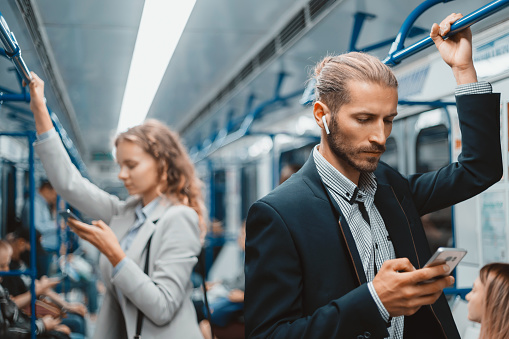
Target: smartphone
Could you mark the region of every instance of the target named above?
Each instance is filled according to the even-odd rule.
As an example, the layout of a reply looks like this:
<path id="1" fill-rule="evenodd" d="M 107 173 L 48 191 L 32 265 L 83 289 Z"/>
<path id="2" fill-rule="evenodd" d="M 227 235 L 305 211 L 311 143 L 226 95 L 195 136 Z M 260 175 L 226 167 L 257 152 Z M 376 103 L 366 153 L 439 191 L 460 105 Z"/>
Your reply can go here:
<path id="1" fill-rule="evenodd" d="M 446 264 L 450 267 L 449 271 L 433 279 L 423 282 L 428 282 L 450 275 L 455 268 L 467 253 L 466 249 L 457 248 L 453 248 L 439 247 L 437 250 L 424 266 L 425 267 L 431 267 Z"/>
<path id="2" fill-rule="evenodd" d="M 64 218 L 67 223 L 68 219 L 68 218 L 72 218 L 82 222 L 82 220 L 78 217 L 69 209 L 65 209 L 58 212 L 60 216 Z"/>

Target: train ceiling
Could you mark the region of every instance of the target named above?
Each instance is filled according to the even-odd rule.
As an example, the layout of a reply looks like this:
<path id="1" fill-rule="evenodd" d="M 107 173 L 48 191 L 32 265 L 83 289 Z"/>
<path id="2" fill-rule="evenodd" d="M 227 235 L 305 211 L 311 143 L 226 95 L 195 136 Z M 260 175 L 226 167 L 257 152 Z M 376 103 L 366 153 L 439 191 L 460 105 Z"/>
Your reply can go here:
<path id="1" fill-rule="evenodd" d="M 239 127 L 247 112 L 274 99 L 277 87 L 278 95 L 289 98 L 270 104 L 260 115 L 261 126 L 276 126 L 277 121 L 291 118 L 293 113 L 302 109 L 299 100 L 312 65 L 326 54 L 349 51 L 356 17 L 363 16 L 365 20 L 355 47 L 361 49 L 395 37 L 405 18 L 423 1 L 414 0 L 197 0 L 196 4 L 150 109 L 148 117 L 162 120 L 182 133 L 187 145 L 195 151 L 203 148 L 221 133 L 230 132 Z M 17 39 L 28 67 L 46 79 L 48 104 L 55 112 L 87 162 L 101 154 L 110 152 L 119 117 L 121 104 L 144 2 L 140 0 L 95 0 L 79 1 L 57 0 L 0 0 L 0 10 Z M 456 0 L 436 5 L 421 16 L 416 23 L 415 36 L 409 43 L 425 37 L 433 22 L 438 22 L 451 12 L 469 13 L 490 2 L 486 0 Z M 33 129 L 26 102 L 1 106 L 1 129 Z M 19 91 L 19 86 L 11 64 L 6 58 L 0 58 L 0 88 Z M 504 11 L 472 27 L 474 32 L 503 19 L 509 11 Z M 371 51 L 381 58 L 387 55 L 389 45 Z"/>

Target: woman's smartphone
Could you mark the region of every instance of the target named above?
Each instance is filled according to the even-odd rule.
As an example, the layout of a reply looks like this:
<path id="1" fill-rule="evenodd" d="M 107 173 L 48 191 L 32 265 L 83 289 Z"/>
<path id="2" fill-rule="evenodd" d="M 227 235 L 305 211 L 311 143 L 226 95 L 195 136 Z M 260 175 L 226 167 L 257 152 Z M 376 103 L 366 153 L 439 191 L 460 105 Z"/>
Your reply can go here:
<path id="1" fill-rule="evenodd" d="M 427 262 L 424 267 L 431 267 L 446 264 L 450 267 L 449 271 L 440 276 L 433 279 L 441 278 L 450 275 L 455 268 L 467 253 L 466 249 L 456 248 L 452 248 L 440 247 Z M 424 281 L 427 282 L 434 280 Z"/>
<path id="2" fill-rule="evenodd" d="M 83 221 L 78 217 L 69 209 L 65 209 L 58 212 L 61 217 L 63 217 L 66 222 L 68 221 L 68 218 L 72 218 L 77 220 L 81 222 Z"/>

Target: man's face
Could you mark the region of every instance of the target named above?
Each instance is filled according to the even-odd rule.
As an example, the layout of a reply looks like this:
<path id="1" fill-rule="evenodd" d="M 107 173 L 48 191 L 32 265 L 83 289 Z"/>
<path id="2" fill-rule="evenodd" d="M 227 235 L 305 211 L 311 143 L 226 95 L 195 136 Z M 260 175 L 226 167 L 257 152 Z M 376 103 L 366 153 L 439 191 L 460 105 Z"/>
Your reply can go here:
<path id="1" fill-rule="evenodd" d="M 331 151 L 344 171 L 349 172 L 373 172 L 376 168 L 380 158 L 385 150 L 385 143 L 392 130 L 392 122 L 397 113 L 397 104 L 398 100 L 397 89 L 375 83 L 367 82 L 352 81 L 348 85 L 351 99 L 349 103 L 342 105 L 338 112 L 332 113 L 329 122 L 330 133 L 327 137 L 327 142 Z"/>

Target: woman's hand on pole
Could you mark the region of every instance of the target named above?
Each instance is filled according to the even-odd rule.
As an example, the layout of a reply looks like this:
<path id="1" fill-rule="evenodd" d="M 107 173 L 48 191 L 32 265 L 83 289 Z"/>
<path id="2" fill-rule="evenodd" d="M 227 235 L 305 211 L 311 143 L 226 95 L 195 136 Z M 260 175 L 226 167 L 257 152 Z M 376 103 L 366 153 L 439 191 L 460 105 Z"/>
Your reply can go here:
<path id="1" fill-rule="evenodd" d="M 50 130 L 54 127 L 46 105 L 46 101 L 44 95 L 44 81 L 40 79 L 38 75 L 31 71 L 32 81 L 29 83 L 30 97 L 31 98 L 30 105 L 31 110 L 34 115 L 34 119 L 35 121 L 37 134 L 41 134 Z"/>

